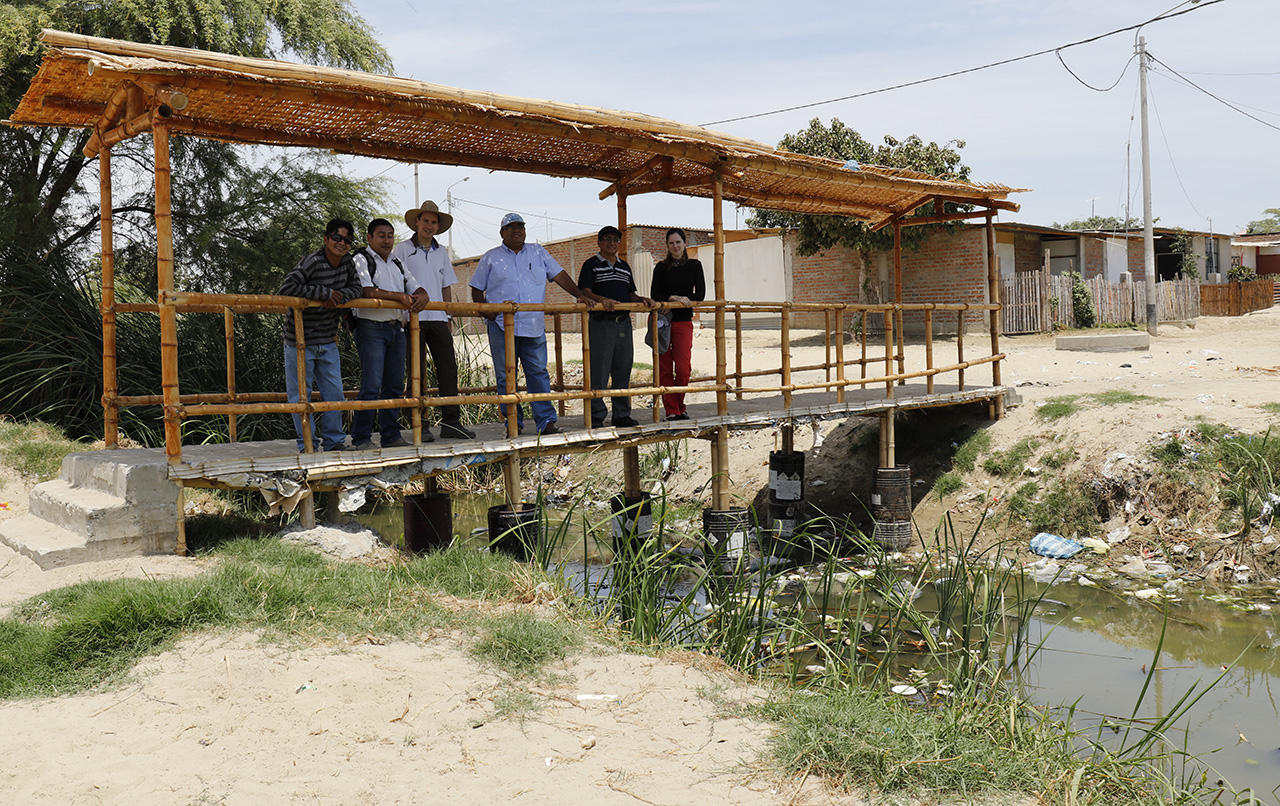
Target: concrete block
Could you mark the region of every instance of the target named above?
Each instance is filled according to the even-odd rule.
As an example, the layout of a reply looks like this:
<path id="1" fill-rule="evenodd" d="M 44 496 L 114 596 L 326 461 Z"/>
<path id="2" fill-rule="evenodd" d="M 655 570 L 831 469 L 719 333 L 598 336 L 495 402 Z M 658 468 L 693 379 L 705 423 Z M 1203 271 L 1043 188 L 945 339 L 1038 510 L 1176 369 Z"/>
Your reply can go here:
<path id="1" fill-rule="evenodd" d="M 119 534 L 138 531 L 138 524 L 130 506 L 123 499 L 92 489 L 75 486 L 61 478 L 38 485 L 31 492 L 29 500 L 29 513 L 91 540 L 98 536 L 110 537 Z"/>
<path id="2" fill-rule="evenodd" d="M 1061 335 L 1056 337 L 1055 348 L 1061 351 L 1081 351 L 1098 352 L 1121 351 L 1149 351 L 1149 334 L 1142 332 L 1125 332 L 1112 333 L 1096 333 Z"/>
<path id="3" fill-rule="evenodd" d="M 118 450 L 73 454 L 64 459 L 61 477 L 77 486 L 101 491 L 134 504 L 176 507 L 177 486 L 168 479 L 168 464 L 163 452 L 155 449 L 141 450 Z"/>
<path id="4" fill-rule="evenodd" d="M 168 539 L 158 535 L 143 536 L 123 535 L 110 539 L 89 540 L 34 515 L 30 514 L 0 521 L 0 542 L 35 561 L 41 568 L 47 570 L 87 562 L 134 557 L 145 554 L 172 553 L 176 547 L 176 536 Z"/>

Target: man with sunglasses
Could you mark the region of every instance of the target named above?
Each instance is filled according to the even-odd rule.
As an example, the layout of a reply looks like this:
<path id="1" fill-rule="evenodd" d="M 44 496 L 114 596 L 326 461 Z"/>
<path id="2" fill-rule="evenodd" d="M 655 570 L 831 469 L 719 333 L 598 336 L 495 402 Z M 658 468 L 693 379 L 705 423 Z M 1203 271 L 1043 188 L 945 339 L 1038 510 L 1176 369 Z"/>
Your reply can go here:
<path id="1" fill-rule="evenodd" d="M 342 401 L 344 397 L 339 354 L 336 337 L 341 321 L 341 313 L 337 306 L 361 297 L 364 293 L 350 254 L 355 226 L 349 220 L 334 218 L 327 224 L 322 248 L 304 257 L 284 278 L 278 294 L 322 302 L 322 307 L 309 307 L 302 310 L 302 335 L 305 345 L 305 382 L 308 398 L 313 386 L 319 390 L 322 401 Z M 283 332 L 286 389 L 289 402 L 295 403 L 300 400 L 297 345 L 293 312 L 289 311 L 285 317 Z M 312 436 L 317 448 L 329 451 L 345 450 L 346 436 L 342 428 L 342 411 L 326 411 L 319 415 L 319 431 L 316 430 L 316 418 L 312 417 Z M 299 453 L 304 450 L 301 414 L 294 413 L 293 417 Z"/>

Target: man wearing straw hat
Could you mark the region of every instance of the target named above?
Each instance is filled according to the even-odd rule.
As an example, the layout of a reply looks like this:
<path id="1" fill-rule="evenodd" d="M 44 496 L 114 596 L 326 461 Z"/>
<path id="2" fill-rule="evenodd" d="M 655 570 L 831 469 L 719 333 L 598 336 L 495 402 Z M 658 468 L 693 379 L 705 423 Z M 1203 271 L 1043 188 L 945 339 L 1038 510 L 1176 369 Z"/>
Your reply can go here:
<path id="1" fill-rule="evenodd" d="M 435 236 L 448 230 L 453 222 L 451 214 L 440 212 L 435 201 L 427 200 L 420 207 L 406 211 L 404 221 L 415 234 L 396 245 L 391 255 L 400 261 L 411 280 L 423 289 L 431 302 L 452 302 L 451 286 L 457 282 L 448 250 L 437 242 Z M 458 369 L 448 312 L 436 310 L 419 310 L 419 330 L 424 379 L 428 352 L 436 370 L 438 395 L 445 398 L 458 396 Z M 461 423 L 461 406 L 454 404 L 439 407 L 441 417 L 440 434 L 443 439 L 473 439 L 476 435 Z M 429 432 L 424 428 L 424 440 Z"/>
<path id="2" fill-rule="evenodd" d="M 348 220 L 335 218 L 328 221 L 322 248 L 304 257 L 284 278 L 278 294 L 323 302 L 321 308 L 309 307 L 302 311 L 302 336 L 305 343 L 305 385 L 308 397 L 313 384 L 319 389 L 321 401 L 344 401 L 339 353 L 336 338 L 342 315 L 337 306 L 362 296 L 362 290 L 354 264 L 349 254 L 355 226 Z M 283 332 L 287 400 L 293 404 L 300 401 L 295 323 L 291 310 L 285 317 Z M 342 411 L 323 411 L 319 417 L 320 430 L 316 431 L 316 418 L 312 417 L 312 439 L 326 451 L 340 451 L 345 449 L 346 436 L 342 428 Z M 305 451 L 301 415 L 294 412 L 293 417 L 299 452 Z"/>
<path id="3" fill-rule="evenodd" d="M 524 220 L 518 213 L 507 213 L 500 222 L 500 233 L 503 243 L 482 255 L 470 282 L 473 301 L 477 303 L 514 302 L 524 304 L 540 304 L 544 302 L 547 282 L 554 282 L 579 301 L 594 308 L 594 301 L 584 294 L 568 274 L 541 245 L 525 243 L 526 233 Z M 550 392 L 550 381 L 546 365 L 547 357 L 544 313 L 540 311 L 522 311 L 514 315 L 516 358 L 524 368 L 527 390 L 531 393 Z M 506 393 L 505 343 L 502 317 L 492 313 L 485 315 L 498 393 Z M 550 401 L 533 401 L 531 406 L 539 435 L 559 434 L 555 409 Z M 523 412 L 517 407 L 518 420 L 523 428 Z M 505 404 L 499 407 L 505 416 Z"/>

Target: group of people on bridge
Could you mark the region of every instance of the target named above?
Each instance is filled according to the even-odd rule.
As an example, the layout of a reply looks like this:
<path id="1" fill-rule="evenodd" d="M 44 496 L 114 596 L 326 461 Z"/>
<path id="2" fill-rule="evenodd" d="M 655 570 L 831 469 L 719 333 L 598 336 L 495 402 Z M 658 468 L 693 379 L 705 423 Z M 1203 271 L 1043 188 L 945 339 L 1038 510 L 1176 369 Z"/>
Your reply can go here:
<path id="1" fill-rule="evenodd" d="M 305 381 L 299 385 L 296 321 L 287 316 L 282 330 L 287 399 L 295 404 L 314 388 L 322 401 L 344 401 L 337 334 L 345 313 L 349 316 L 361 365 L 360 401 L 403 398 L 406 373 L 406 317 L 417 316 L 423 368 L 429 355 L 435 369 L 439 397 L 458 396 L 458 369 L 449 312 L 425 307 L 432 302 L 450 303 L 457 279 L 448 250 L 435 239 L 451 227 L 454 219 L 430 200 L 403 215 L 412 235 L 397 244 L 393 225 L 385 218 L 372 219 L 366 229 L 366 246 L 356 248 L 354 223 L 338 217 L 327 222 L 322 248 L 305 256 L 285 277 L 278 293 L 320 302 L 320 307 L 306 307 L 301 313 Z M 597 236 L 598 252 L 584 262 L 576 282 L 542 245 L 526 242 L 525 222 L 518 213 L 507 213 L 498 227 L 502 243 L 483 254 L 469 281 L 472 302 L 542 305 L 548 283 L 555 283 L 588 309 L 591 389 L 629 389 L 634 355 L 631 314 L 616 305 L 672 303 L 669 343 L 659 356 L 659 380 L 663 387 L 687 386 L 691 373 L 693 302 L 705 300 L 706 286 L 701 262 L 686 255 L 686 233 L 677 227 L 667 230 L 667 256 L 655 265 L 648 297 L 638 293 L 632 268 L 620 256 L 621 232 L 614 226 L 602 227 Z M 354 411 L 349 448 L 340 410 L 322 412 L 311 430 L 315 451 L 365 450 L 374 447 L 375 414 L 381 448 L 405 446 L 397 408 Z M 523 368 L 529 393 L 550 393 L 544 313 L 535 309 L 514 314 L 515 359 Z M 484 315 L 498 393 L 506 390 L 506 344 L 503 318 L 494 312 Z M 463 424 L 460 405 L 442 405 L 439 429 L 441 439 L 474 439 L 476 434 Z M 538 435 L 560 433 L 553 403 L 541 399 L 530 404 Z M 618 428 L 636 427 L 629 396 L 612 396 L 611 425 Z M 682 392 L 662 396 L 666 420 L 689 419 Z M 591 427 L 603 427 L 610 412 L 603 398 L 591 399 Z M 339 308 L 358 298 L 389 300 L 399 307 Z M 305 450 L 301 414 L 293 414 L 298 450 Z M 428 428 L 422 428 L 423 442 L 435 441 Z M 523 431 L 523 412 L 517 408 L 518 427 Z"/>

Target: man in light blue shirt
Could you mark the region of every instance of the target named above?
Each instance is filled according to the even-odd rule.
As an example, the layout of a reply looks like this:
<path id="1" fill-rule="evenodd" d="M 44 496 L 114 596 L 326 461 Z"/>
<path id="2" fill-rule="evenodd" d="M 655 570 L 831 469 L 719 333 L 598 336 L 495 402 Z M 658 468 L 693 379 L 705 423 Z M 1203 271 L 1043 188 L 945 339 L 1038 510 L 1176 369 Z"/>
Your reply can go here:
<path id="1" fill-rule="evenodd" d="M 546 283 L 554 282 L 579 301 L 593 308 L 594 302 L 582 292 L 574 281 L 546 250 L 538 244 L 526 244 L 525 222 L 518 213 L 507 213 L 500 223 L 500 233 L 503 243 L 483 255 L 470 281 L 473 301 L 479 303 L 515 302 L 522 304 L 540 304 L 545 301 Z M 531 393 L 545 393 L 551 390 L 546 364 L 545 314 L 540 311 L 521 311 L 514 316 L 516 358 L 524 368 L 527 390 Z M 502 316 L 488 313 L 485 317 L 498 392 L 506 393 L 505 343 Z M 531 406 L 538 434 L 558 434 L 555 408 L 550 401 L 534 401 Z M 517 407 L 518 421 L 523 428 L 523 412 Z M 504 404 L 501 408 L 504 418 L 507 412 Z"/>

